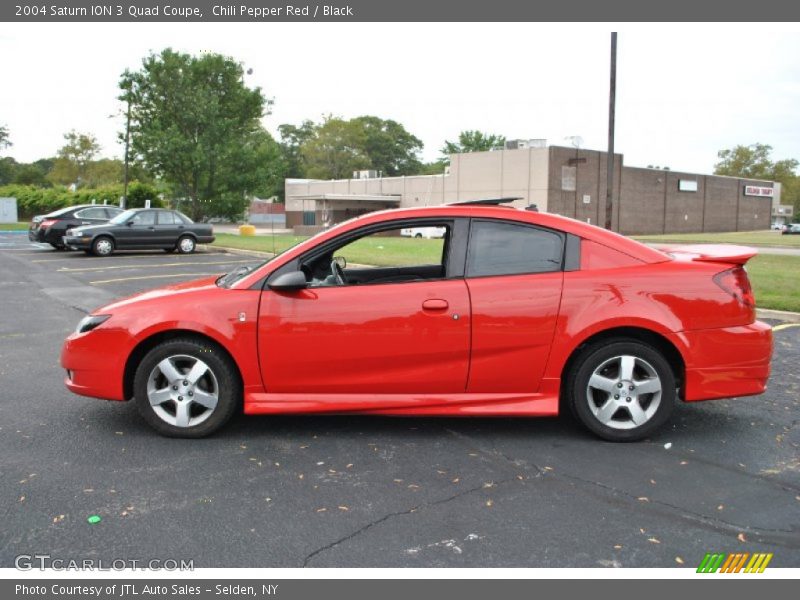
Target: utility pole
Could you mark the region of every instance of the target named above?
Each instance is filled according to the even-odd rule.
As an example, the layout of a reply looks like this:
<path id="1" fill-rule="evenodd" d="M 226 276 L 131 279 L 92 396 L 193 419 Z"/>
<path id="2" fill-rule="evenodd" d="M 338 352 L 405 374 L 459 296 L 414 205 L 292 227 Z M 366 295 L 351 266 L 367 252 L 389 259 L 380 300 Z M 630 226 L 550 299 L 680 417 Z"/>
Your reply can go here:
<path id="1" fill-rule="evenodd" d="M 616 74 L 617 32 L 611 32 L 610 76 L 609 103 L 608 136 L 607 163 L 607 180 L 606 203 L 605 229 L 612 230 L 613 200 L 614 156 L 615 116 Z"/>
<path id="2" fill-rule="evenodd" d="M 130 133 L 131 109 L 131 100 L 128 94 L 127 103 L 127 112 L 126 125 L 125 142 L 124 165 L 124 177 L 123 200 L 123 206 L 120 208 L 127 208 L 127 202 L 129 179 L 129 155 Z"/>

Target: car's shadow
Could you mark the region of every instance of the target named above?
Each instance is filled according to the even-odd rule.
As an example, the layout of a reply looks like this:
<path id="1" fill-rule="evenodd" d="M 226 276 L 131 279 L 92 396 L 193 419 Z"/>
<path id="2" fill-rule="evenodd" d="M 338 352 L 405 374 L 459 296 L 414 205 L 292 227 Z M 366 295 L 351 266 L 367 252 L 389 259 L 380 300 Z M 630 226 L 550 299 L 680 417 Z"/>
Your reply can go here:
<path id="1" fill-rule="evenodd" d="M 535 440 L 556 445 L 590 440 L 605 443 L 583 428 L 566 410 L 556 418 L 512 417 L 441 417 L 385 416 L 350 414 L 262 415 L 239 414 L 209 439 L 224 441 L 265 438 L 307 439 L 315 435 L 344 440 L 368 437 L 398 440 L 398 436 L 408 436 L 416 441 L 452 439 L 456 436 L 467 436 L 477 441 L 484 439 L 488 442 L 524 440 Z M 707 439 L 710 429 L 720 436 L 731 435 L 750 427 L 749 416 L 734 413 L 722 406 L 698 406 L 678 403 L 669 422 L 645 441 L 657 443 Z M 84 419 L 94 421 L 94 432 L 106 431 L 111 436 L 116 431 L 125 429 L 127 435 L 160 438 L 141 418 L 132 402 L 118 403 L 102 403 L 84 408 Z"/>

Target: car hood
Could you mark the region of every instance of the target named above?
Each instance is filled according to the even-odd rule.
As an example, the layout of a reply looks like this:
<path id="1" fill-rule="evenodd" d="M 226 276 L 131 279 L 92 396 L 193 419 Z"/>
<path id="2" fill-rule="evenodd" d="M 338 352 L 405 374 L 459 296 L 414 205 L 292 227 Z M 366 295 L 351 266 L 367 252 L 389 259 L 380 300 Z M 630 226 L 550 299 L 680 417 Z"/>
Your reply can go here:
<path id="1" fill-rule="evenodd" d="M 118 300 L 94 310 L 91 314 L 112 314 L 117 310 L 129 307 L 133 305 L 145 303 L 154 300 L 160 300 L 166 297 L 184 295 L 190 295 L 195 293 L 212 289 L 221 290 L 215 283 L 219 275 L 204 277 L 204 278 L 158 288 L 135 294 L 131 296 Z"/>

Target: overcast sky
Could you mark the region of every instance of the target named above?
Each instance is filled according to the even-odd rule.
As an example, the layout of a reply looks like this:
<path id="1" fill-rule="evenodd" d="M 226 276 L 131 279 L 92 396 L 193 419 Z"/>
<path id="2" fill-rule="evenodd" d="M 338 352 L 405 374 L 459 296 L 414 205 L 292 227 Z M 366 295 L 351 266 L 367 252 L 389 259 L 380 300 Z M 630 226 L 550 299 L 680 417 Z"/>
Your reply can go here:
<path id="1" fill-rule="evenodd" d="M 606 147 L 610 25 L 488 24 L 142 24 L 2 24 L 0 31 L 0 121 L 9 128 L 14 146 L 3 153 L 24 162 L 55 154 L 69 129 L 96 134 L 105 157 L 123 155 L 115 135 L 123 126 L 116 97 L 119 76 L 125 68 L 137 69 L 146 53 L 168 47 L 192 53 L 211 51 L 230 55 L 254 71 L 245 81 L 275 99 L 271 115 L 265 117 L 264 125 L 275 134 L 280 123 L 297 123 L 329 113 L 347 118 L 367 114 L 397 120 L 424 142 L 423 159 L 435 160 L 445 139 L 455 139 L 461 129 L 477 129 L 516 138 L 546 138 L 550 144 L 568 145 L 567 136 L 581 136 L 585 148 L 602 149 Z M 800 157 L 800 37 L 795 26 L 762 25 L 624 25 L 619 27 L 617 124 L 617 149 L 631 166 L 662 165 L 677 170 L 711 172 L 718 149 L 758 142 L 773 145 L 775 158 Z"/>

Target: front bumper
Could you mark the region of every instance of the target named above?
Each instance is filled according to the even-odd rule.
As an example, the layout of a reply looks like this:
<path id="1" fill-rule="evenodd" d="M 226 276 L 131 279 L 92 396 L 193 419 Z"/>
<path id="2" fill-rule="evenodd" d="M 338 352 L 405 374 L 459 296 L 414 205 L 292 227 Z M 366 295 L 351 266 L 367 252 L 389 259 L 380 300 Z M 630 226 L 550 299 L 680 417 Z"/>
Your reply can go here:
<path id="1" fill-rule="evenodd" d="M 100 327 L 82 334 L 73 333 L 66 339 L 62 348 L 60 360 L 61 366 L 68 371 L 64 383 L 69 390 L 80 395 L 111 400 L 125 400 L 123 386 L 125 363 L 124 357 L 128 356 L 128 349 L 135 342 L 126 331 L 116 328 L 107 328 Z"/>
<path id="2" fill-rule="evenodd" d="M 92 237 L 71 236 L 63 236 L 62 241 L 64 245 L 76 249 L 82 250 L 91 249 Z"/>
<path id="3" fill-rule="evenodd" d="M 768 324 L 758 321 L 746 326 L 682 332 L 688 351 L 684 357 L 686 365 L 686 377 L 684 395 L 685 401 L 694 401 L 762 394 L 766 390 L 772 353 L 772 330 Z"/>

